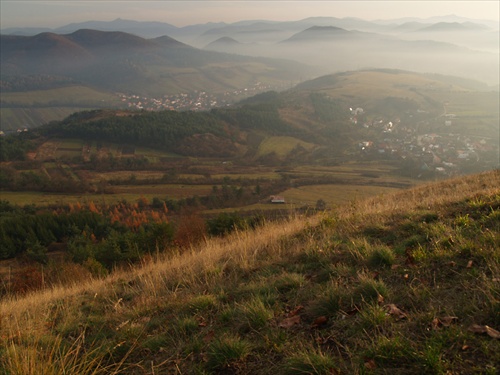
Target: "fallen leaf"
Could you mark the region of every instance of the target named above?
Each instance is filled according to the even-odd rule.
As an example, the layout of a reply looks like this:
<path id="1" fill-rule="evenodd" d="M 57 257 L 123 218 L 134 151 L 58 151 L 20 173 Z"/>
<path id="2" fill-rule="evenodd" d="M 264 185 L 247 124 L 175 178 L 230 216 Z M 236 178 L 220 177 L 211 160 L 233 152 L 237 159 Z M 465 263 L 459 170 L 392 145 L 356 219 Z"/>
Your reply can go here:
<path id="1" fill-rule="evenodd" d="M 294 315 L 296 316 L 289 317 L 284 319 L 279 325 L 279 327 L 286 328 L 291 328 L 293 325 L 298 324 L 300 323 L 300 319 L 301 319 L 299 315 Z"/>
<path id="2" fill-rule="evenodd" d="M 463 345 L 461 349 L 463 351 L 470 349 L 470 346 L 468 345 Z"/>
<path id="3" fill-rule="evenodd" d="M 377 368 L 375 361 L 372 359 L 365 361 L 364 366 L 366 367 L 364 368 L 370 369 L 372 370 Z"/>
<path id="4" fill-rule="evenodd" d="M 469 331 L 475 333 L 481 333 L 479 334 L 485 333 L 489 335 L 491 337 L 496 339 L 500 339 L 500 332 L 486 325 L 483 326 L 481 325 L 474 324 L 468 328 Z"/>
<path id="5" fill-rule="evenodd" d="M 387 304 L 389 305 L 385 305 L 385 307 L 387 311 L 388 314 L 393 316 L 397 318 L 398 320 L 403 319 L 407 317 L 407 315 L 394 304 Z"/>
<path id="6" fill-rule="evenodd" d="M 325 316 L 321 316 L 317 318 L 314 321 L 312 326 L 314 327 L 318 327 L 327 323 L 328 322 L 328 318 Z"/>
<path id="7" fill-rule="evenodd" d="M 346 316 L 351 316 L 357 314 L 359 312 L 359 308 L 356 307 L 344 313 L 348 315 Z"/>
<path id="8" fill-rule="evenodd" d="M 476 333 L 485 333 L 486 331 L 485 326 L 477 325 L 478 324 L 474 324 L 470 326 L 468 330 L 471 332 Z"/>
<path id="9" fill-rule="evenodd" d="M 438 318 L 434 318 L 431 323 L 431 325 L 433 329 L 434 330 L 438 330 L 440 325 L 440 322 Z"/>
<path id="10" fill-rule="evenodd" d="M 459 319 L 457 318 L 459 317 L 451 316 L 445 316 L 447 317 L 439 318 L 440 323 L 444 326 L 447 327 L 448 327 L 454 322 Z"/>
<path id="11" fill-rule="evenodd" d="M 289 313 L 288 312 L 288 317 L 292 317 L 298 314 L 298 312 L 300 312 L 304 307 L 301 305 L 298 306 L 293 310 Z"/>
<path id="12" fill-rule="evenodd" d="M 203 341 L 206 343 L 210 342 L 214 337 L 215 336 L 215 332 L 212 330 L 211 330 L 203 337 Z"/>
<path id="13" fill-rule="evenodd" d="M 491 337 L 496 339 L 500 339 L 500 332 L 486 325 L 484 327 L 486 331 L 487 334 Z"/>
<path id="14" fill-rule="evenodd" d="M 467 264 L 466 268 L 472 268 L 473 262 L 471 259 Z"/>

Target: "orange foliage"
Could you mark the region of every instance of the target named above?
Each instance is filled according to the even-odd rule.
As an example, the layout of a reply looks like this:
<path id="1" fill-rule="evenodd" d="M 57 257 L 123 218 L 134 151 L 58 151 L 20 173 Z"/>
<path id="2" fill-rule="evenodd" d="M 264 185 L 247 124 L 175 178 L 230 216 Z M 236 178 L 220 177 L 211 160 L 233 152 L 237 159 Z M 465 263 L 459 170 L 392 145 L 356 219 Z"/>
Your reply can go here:
<path id="1" fill-rule="evenodd" d="M 96 213 L 98 213 L 99 212 L 96 206 L 93 201 L 90 201 L 88 207 L 89 211 Z"/>

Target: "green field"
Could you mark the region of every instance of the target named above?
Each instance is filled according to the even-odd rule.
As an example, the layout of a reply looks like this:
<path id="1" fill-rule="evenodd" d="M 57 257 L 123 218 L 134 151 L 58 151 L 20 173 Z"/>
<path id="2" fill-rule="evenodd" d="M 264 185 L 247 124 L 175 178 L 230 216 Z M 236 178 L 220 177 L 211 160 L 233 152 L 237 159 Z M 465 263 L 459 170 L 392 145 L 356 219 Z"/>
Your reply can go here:
<path id="1" fill-rule="evenodd" d="M 314 144 L 308 143 L 292 137 L 286 136 L 276 136 L 274 137 L 268 137 L 263 140 L 259 146 L 257 152 L 256 156 L 259 157 L 264 156 L 270 154 L 274 152 L 278 157 L 286 157 L 292 150 L 298 146 L 305 148 L 307 150 L 312 150 L 315 146 Z"/>
<path id="2" fill-rule="evenodd" d="M 76 202 L 85 203 L 90 201 L 108 204 L 116 203 L 125 200 L 129 202 L 136 202 L 141 198 L 145 198 L 151 200 L 156 197 L 174 199 L 179 199 L 197 195 L 203 195 L 208 194 L 211 190 L 211 186 L 194 187 L 184 186 L 186 187 L 159 185 L 157 186 L 149 186 L 145 188 L 137 187 L 122 187 L 117 193 L 111 194 L 55 194 L 36 192 L 8 192 L 4 191 L 0 192 L 0 199 L 9 201 L 10 203 L 21 206 L 34 204 L 38 206 L 57 205 L 63 205 Z"/>
<path id="3" fill-rule="evenodd" d="M 0 108 L 0 118 L 1 130 L 6 131 L 14 131 L 18 129 L 37 127 L 51 121 L 61 120 L 75 112 L 83 110 L 79 107 L 45 107 L 43 108 Z"/>
<path id="4" fill-rule="evenodd" d="M 333 206 L 369 197 L 397 191 L 399 189 L 387 187 L 356 185 L 310 185 L 289 189 L 279 194 L 285 198 L 287 203 L 299 206 L 309 205 L 310 206 L 315 206 L 316 202 L 321 199 L 326 202 L 328 208 L 332 208 Z"/>
<path id="5" fill-rule="evenodd" d="M 18 92 L 4 92 L 0 93 L 0 101 L 6 105 L 12 104 L 29 106 L 48 105 L 57 102 L 57 106 L 69 106 L 80 107 L 90 106 L 98 104 L 105 104 L 108 106 L 120 104 L 119 97 L 114 94 L 96 90 L 85 86 L 71 86 L 44 90 L 38 90 Z"/>
<path id="6" fill-rule="evenodd" d="M 1 129 L 4 131 L 13 131 L 20 128 L 33 128 L 52 121 L 61 120 L 75 112 L 91 108 L 118 107 L 123 105 L 116 94 L 109 93 L 82 86 L 71 86 L 44 90 L 38 90 L 18 92 L 0 92 L 0 102 L 2 103 L 0 111 L 0 117 Z"/>

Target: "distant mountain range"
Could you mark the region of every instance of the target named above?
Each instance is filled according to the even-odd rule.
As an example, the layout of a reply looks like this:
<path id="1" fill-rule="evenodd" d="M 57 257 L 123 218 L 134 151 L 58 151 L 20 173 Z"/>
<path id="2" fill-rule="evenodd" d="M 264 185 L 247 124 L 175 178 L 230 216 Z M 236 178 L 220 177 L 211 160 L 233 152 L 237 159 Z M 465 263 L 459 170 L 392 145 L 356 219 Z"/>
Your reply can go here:
<path id="1" fill-rule="evenodd" d="M 319 24 L 311 26 L 275 41 L 270 40 L 277 35 L 277 31 L 267 34 L 269 38 L 264 40 L 265 33 L 261 33 L 247 25 L 237 33 L 236 26 L 214 29 L 203 34 L 200 38 L 219 37 L 203 47 L 208 50 L 254 56 L 280 57 L 315 66 L 317 72 L 327 74 L 331 72 L 364 68 L 393 68 L 455 75 L 480 80 L 494 86 L 498 86 L 499 74 L 499 34 L 485 25 L 473 23 L 451 23 L 443 22 L 432 24 L 413 22 L 387 26 L 367 27 L 366 21 L 350 20 L 342 20 L 346 24 L 364 26 L 364 30 L 342 28 L 334 24 L 328 24 L 328 20 L 334 23 L 335 19 L 313 19 Z"/>
<path id="2" fill-rule="evenodd" d="M 154 98 L 175 94 L 199 91 L 222 94 L 247 88 L 257 84 L 275 88 L 288 88 L 304 80 L 332 73 L 365 69 L 401 69 L 423 73 L 446 74 L 480 81 L 494 90 L 500 87 L 499 22 L 466 19 L 452 16 L 424 20 L 415 18 L 379 21 L 369 21 L 353 18 L 315 17 L 285 22 L 258 20 L 242 21 L 230 24 L 212 23 L 179 27 L 160 22 L 143 22 L 118 19 L 109 22 L 91 21 L 67 25 L 54 30 L 31 28 L 2 29 L 0 37 L 0 84 L 2 123 L 16 114 L 20 123 L 29 124 L 33 116 L 26 108 L 54 106 L 56 112 L 64 102 L 67 110 L 82 107 L 73 99 L 69 102 L 60 91 L 51 99 L 41 91 L 30 101 L 24 96 L 14 96 L 15 91 L 46 90 L 61 87 L 77 87 L 89 89 L 85 107 L 95 107 L 96 99 L 101 94 L 117 98 L 116 93 L 142 95 Z M 104 105 L 107 99 L 98 99 Z"/>
<path id="3" fill-rule="evenodd" d="M 243 88 L 258 81 L 281 83 L 286 82 L 305 72 L 305 67 L 297 63 L 253 57 L 246 57 L 197 49 L 166 36 L 148 39 L 122 32 L 82 29 L 69 34 L 58 34 L 46 32 L 32 36 L 0 35 L 1 47 L 1 79 L 7 81 L 15 76 L 38 75 L 64 76 L 78 82 L 106 90 L 153 95 L 160 95 L 182 91 L 201 90 L 216 92 Z"/>

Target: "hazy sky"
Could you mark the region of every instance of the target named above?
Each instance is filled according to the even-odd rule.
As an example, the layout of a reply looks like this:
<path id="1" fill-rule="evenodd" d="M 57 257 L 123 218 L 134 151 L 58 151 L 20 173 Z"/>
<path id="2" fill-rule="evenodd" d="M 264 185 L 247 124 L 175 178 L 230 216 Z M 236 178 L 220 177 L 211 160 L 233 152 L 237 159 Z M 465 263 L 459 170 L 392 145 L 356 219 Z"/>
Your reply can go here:
<path id="1" fill-rule="evenodd" d="M 435 1 L 431 0 L 409 1 L 405 0 L 383 1 L 376 0 L 326 1 L 303 0 L 299 1 L 235 1 L 231 0 L 219 1 L 202 0 L 194 1 L 125 1 L 121 0 L 111 1 L 94 0 L 88 1 L 66 0 L 53 1 L 39 0 L 0 0 L 0 27 L 59 27 L 69 23 L 93 20 L 111 21 L 117 18 L 165 22 L 178 26 L 210 22 L 225 22 L 229 23 L 241 20 L 261 19 L 266 20 L 297 20 L 313 16 L 354 17 L 368 20 L 413 17 L 426 18 L 436 16 L 453 14 L 465 17 L 479 19 L 500 20 L 500 0 L 476 1 Z"/>

